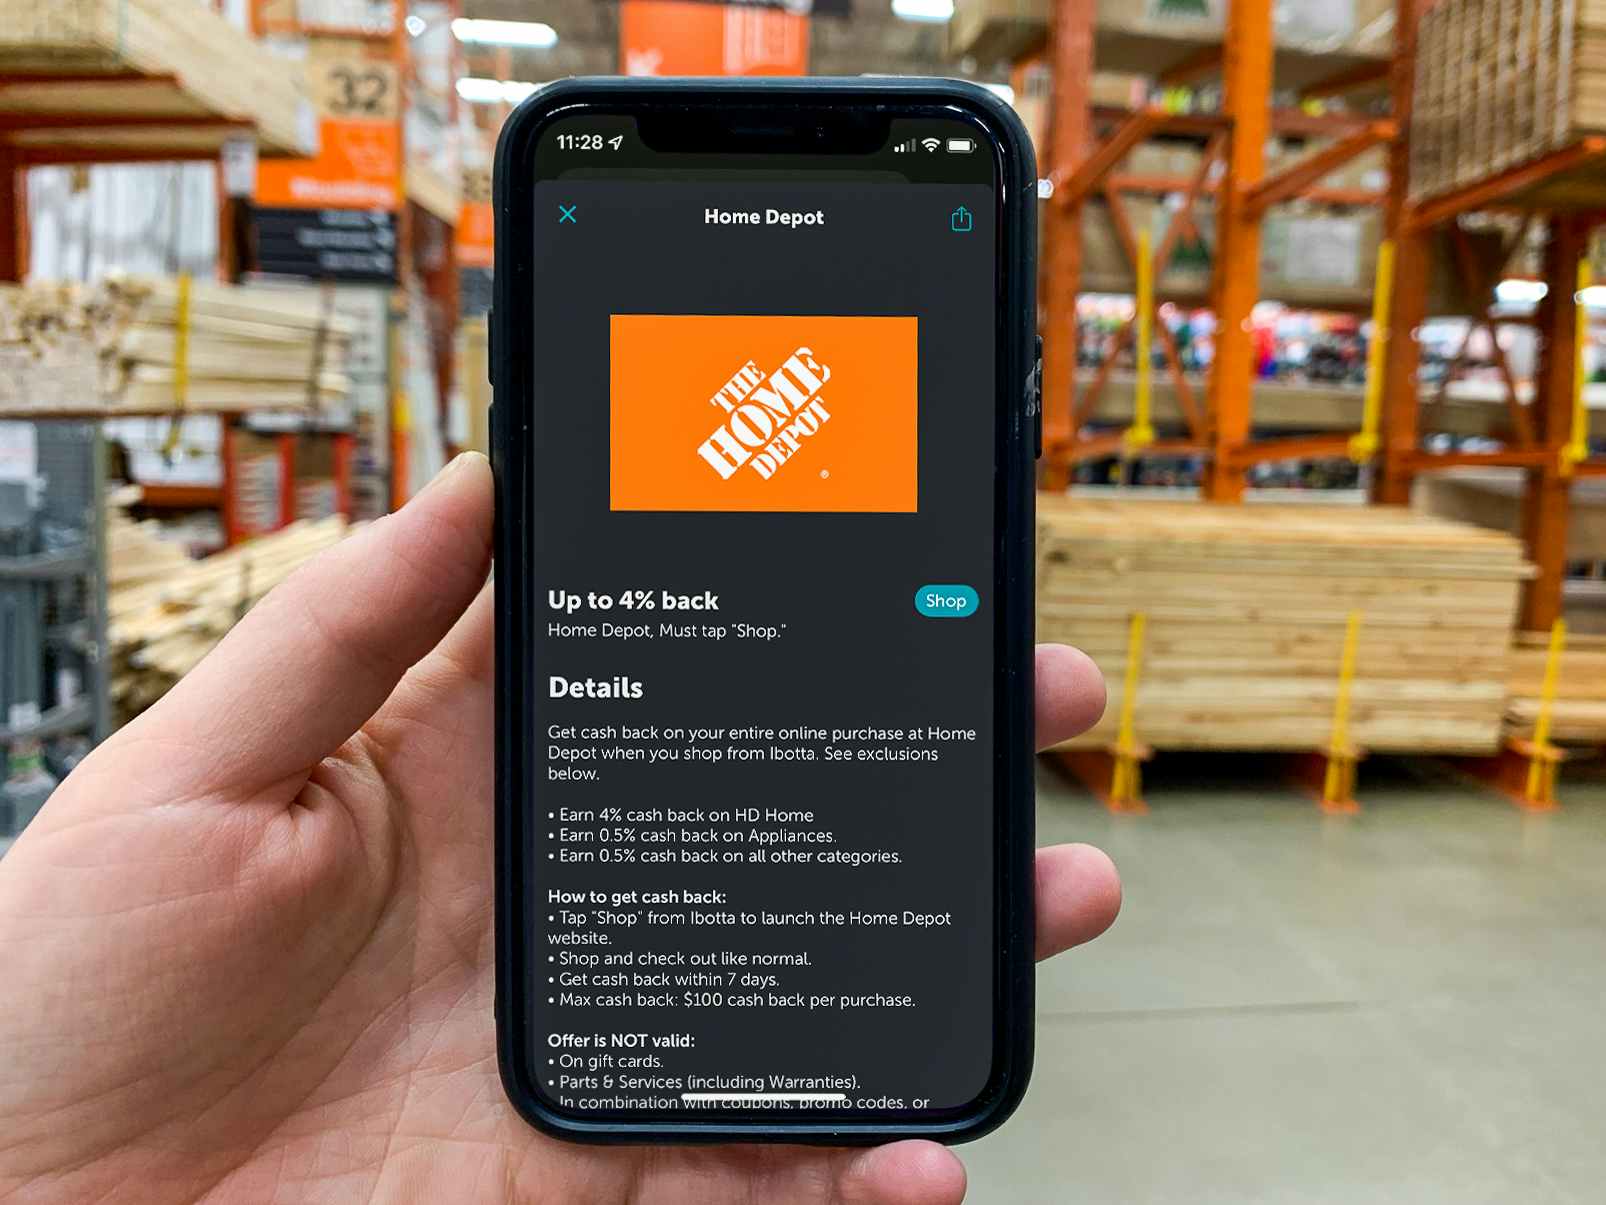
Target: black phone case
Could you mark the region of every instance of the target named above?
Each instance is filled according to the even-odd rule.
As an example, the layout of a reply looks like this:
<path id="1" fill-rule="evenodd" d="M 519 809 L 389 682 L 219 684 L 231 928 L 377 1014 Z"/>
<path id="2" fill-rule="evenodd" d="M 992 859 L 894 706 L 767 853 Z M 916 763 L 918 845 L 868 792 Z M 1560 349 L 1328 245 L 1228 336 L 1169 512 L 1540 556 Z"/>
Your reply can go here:
<path id="1" fill-rule="evenodd" d="M 935 79 L 568 79 L 548 86 L 521 105 L 503 127 L 495 162 L 496 261 L 490 357 L 494 397 L 490 427 L 496 483 L 496 1015 L 500 1072 L 509 1099 L 524 1118 L 548 1134 L 576 1141 L 608 1143 L 760 1141 L 861 1146 L 915 1136 L 951 1143 L 976 1139 L 1002 1123 L 1022 1101 L 1033 1058 L 1035 825 L 1033 676 L 1035 460 L 1041 445 L 1040 365 L 1036 335 L 1036 164 L 1029 138 L 1012 109 L 986 90 L 966 82 Z M 534 178 L 530 157 L 541 129 L 552 120 L 598 105 L 675 106 L 699 103 L 790 106 L 939 106 L 988 130 L 1001 148 L 1004 214 L 1000 226 L 998 449 L 995 478 L 998 624 L 996 631 L 995 790 L 997 829 L 995 1075 L 966 1115 L 932 1120 L 844 1122 L 798 1117 L 797 1121 L 593 1121 L 564 1116 L 541 1102 L 531 1071 L 541 1057 L 526 1022 L 530 940 L 525 928 L 527 880 L 539 877 L 527 858 L 526 801 L 531 794 L 529 722 L 534 678 L 521 676 L 536 614 L 526 525 L 533 523 L 530 450 L 533 383 L 517 332 L 532 330 L 533 198 L 522 182 Z"/>

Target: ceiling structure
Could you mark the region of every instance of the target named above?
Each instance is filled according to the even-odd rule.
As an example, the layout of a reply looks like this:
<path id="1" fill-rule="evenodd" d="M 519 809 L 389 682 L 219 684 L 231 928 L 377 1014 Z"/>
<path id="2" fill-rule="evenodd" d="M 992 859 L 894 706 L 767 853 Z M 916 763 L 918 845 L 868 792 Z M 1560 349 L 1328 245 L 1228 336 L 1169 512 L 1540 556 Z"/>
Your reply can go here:
<path id="1" fill-rule="evenodd" d="M 952 63 L 946 55 L 947 27 L 943 24 L 910 22 L 892 16 L 890 0 L 852 0 L 852 17 L 810 17 L 810 71 L 819 75 L 896 74 L 961 76 L 999 82 L 1007 81 L 1007 64 Z M 570 75 L 617 73 L 618 69 L 618 0 L 463 0 L 464 16 L 492 19 L 547 22 L 559 33 L 559 43 L 549 50 L 514 50 L 501 62 L 510 72 L 504 78 L 540 83 Z M 493 74 L 494 57 L 478 50 L 469 59 L 474 74 Z"/>

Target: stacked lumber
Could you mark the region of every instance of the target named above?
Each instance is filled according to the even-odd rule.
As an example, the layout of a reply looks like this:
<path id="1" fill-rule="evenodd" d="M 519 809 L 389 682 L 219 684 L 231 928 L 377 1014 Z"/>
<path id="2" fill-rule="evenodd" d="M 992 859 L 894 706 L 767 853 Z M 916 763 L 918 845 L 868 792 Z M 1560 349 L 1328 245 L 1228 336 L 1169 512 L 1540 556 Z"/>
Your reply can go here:
<path id="1" fill-rule="evenodd" d="M 225 138 L 250 125 L 265 155 L 304 155 L 316 152 L 316 132 L 299 65 L 274 55 L 198 0 L 0 0 L 0 75 L 8 78 L 0 97 L 3 138 L 21 150 L 77 149 L 144 153 L 215 153 Z M 36 113 L 50 117 L 31 129 L 27 118 Z"/>
<path id="2" fill-rule="evenodd" d="M 1416 199 L 1470 184 L 1568 145 L 1588 134 L 1606 131 L 1606 0 L 1443 0 L 1425 10 L 1420 23 L 1412 116 L 1410 193 Z"/>
<path id="3" fill-rule="evenodd" d="M 198 663 L 264 595 L 306 561 L 344 538 L 349 531 L 344 519 L 338 516 L 314 523 L 300 523 L 197 562 L 151 549 L 152 534 L 125 519 L 111 521 L 112 552 L 108 597 L 108 623 L 111 652 L 111 696 L 117 724 L 125 723 L 153 704 Z M 150 564 L 141 563 L 137 551 L 141 545 L 152 554 Z"/>
<path id="4" fill-rule="evenodd" d="M 1111 691 L 1105 718 L 1074 746 L 1105 746 L 1116 738 L 1132 614 L 1142 611 L 1147 621 L 1135 703 L 1135 738 L 1162 749 L 1316 750 L 1330 741 L 1347 620 L 1353 610 L 1362 615 L 1351 698 L 1350 741 L 1365 750 L 1491 752 L 1499 745 L 1506 693 L 1507 655 L 1525 563 L 1513 538 L 1392 508 L 1087 500 L 1044 495 L 1039 503 L 1037 637 L 1080 646 L 1098 661 Z"/>
<path id="5" fill-rule="evenodd" d="M 1606 743 L 1606 636 L 1568 636 L 1559 666 L 1550 724 L 1550 740 L 1562 743 Z M 1539 713 L 1549 644 L 1548 634 L 1518 633 L 1512 655 L 1506 720 L 1509 734 L 1531 739 Z"/>
<path id="6" fill-rule="evenodd" d="M 192 562 L 179 545 L 160 537 L 160 524 L 153 520 L 136 522 L 127 515 L 125 508 L 137 504 L 142 496 L 142 487 L 132 485 L 121 488 L 108 498 L 105 533 L 106 571 L 109 593 L 168 578 L 187 569 Z"/>
<path id="7" fill-rule="evenodd" d="M 165 278 L 114 278 L 92 285 L 45 283 L 0 287 L 0 417 L 113 417 L 132 414 L 315 409 L 344 401 L 350 388 L 345 372 L 353 331 L 350 321 L 333 313 L 320 292 L 191 282 L 187 305 L 182 306 L 179 281 Z"/>
<path id="8" fill-rule="evenodd" d="M 459 182 L 452 179 L 430 163 L 417 159 L 410 159 L 405 168 L 405 195 L 425 210 L 454 228 L 461 217 L 462 193 Z"/>

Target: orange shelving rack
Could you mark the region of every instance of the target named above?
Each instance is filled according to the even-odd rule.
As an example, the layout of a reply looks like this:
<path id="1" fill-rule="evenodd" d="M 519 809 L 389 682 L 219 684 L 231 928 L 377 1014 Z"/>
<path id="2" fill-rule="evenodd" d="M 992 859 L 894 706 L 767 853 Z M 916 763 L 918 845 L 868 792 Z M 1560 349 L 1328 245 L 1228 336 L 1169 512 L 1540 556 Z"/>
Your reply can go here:
<path id="1" fill-rule="evenodd" d="M 1365 205 L 1382 200 L 1375 194 L 1324 188 L 1320 181 L 1346 162 L 1395 136 L 1393 120 L 1270 106 L 1276 73 L 1306 96 L 1325 95 L 1377 79 L 1385 66 L 1344 55 L 1325 67 L 1322 56 L 1274 47 L 1271 0 L 1231 0 L 1222 42 L 1171 55 L 1157 80 L 1170 87 L 1219 76 L 1225 96 L 1219 113 L 1172 113 L 1156 107 L 1122 113 L 1089 105 L 1088 83 L 1096 65 L 1095 5 L 1088 0 L 1057 0 L 1048 47 L 1054 92 L 1045 170 L 1055 189 L 1044 216 L 1041 296 L 1045 344 L 1045 486 L 1061 488 L 1077 460 L 1111 453 L 1108 439 L 1083 441 L 1078 433 L 1092 413 L 1108 373 L 1108 361 L 1087 390 L 1077 395 L 1075 330 L 1082 255 L 1080 224 L 1084 204 L 1096 194 L 1107 201 L 1129 260 L 1136 248 L 1119 201 L 1124 192 L 1177 193 L 1184 203 L 1167 236 L 1154 251 L 1156 277 L 1193 221 L 1193 204 L 1207 192 L 1216 198 L 1217 247 L 1208 302 L 1217 319 L 1217 353 L 1204 399 L 1195 399 L 1163 324 L 1157 328 L 1189 434 L 1182 440 L 1161 440 L 1141 450 L 1150 455 L 1199 454 L 1207 460 L 1205 495 L 1214 500 L 1235 500 L 1243 494 L 1247 469 L 1256 462 L 1347 455 L 1348 435 L 1253 440 L 1250 397 L 1253 380 L 1250 313 L 1259 300 L 1260 225 L 1269 206 L 1297 198 L 1332 204 Z M 1187 180 L 1142 178 L 1119 174 L 1119 165 L 1139 142 L 1158 136 L 1195 136 L 1205 148 L 1197 176 Z M 1268 176 L 1264 146 L 1271 134 L 1330 138 L 1327 145 Z"/>
<path id="2" fill-rule="evenodd" d="M 1431 197 L 1413 200 L 1410 193 L 1412 119 L 1419 25 L 1428 0 L 1395 0 L 1394 50 L 1387 62 L 1337 60 L 1324 76 L 1318 56 L 1301 56 L 1275 46 L 1272 0 L 1230 0 L 1221 46 L 1202 46 L 1160 65 L 1162 86 L 1219 77 L 1224 95 L 1219 113 L 1173 114 L 1155 108 L 1114 114 L 1089 102 L 1098 41 L 1094 0 L 1055 0 L 1046 52 L 1055 89 L 1043 169 L 1055 190 L 1044 210 L 1040 299 L 1044 340 L 1045 488 L 1064 489 L 1076 461 L 1117 452 L 1119 438 L 1082 436 L 1109 370 L 1078 391 L 1076 307 L 1082 272 L 1081 217 L 1090 197 L 1109 201 L 1120 241 L 1130 258 L 1135 242 L 1119 215 L 1119 194 L 1145 188 L 1182 195 L 1177 226 L 1192 220 L 1193 203 L 1207 190 L 1216 197 L 1217 244 L 1208 301 L 1217 323 L 1217 352 L 1204 398 L 1195 398 L 1168 349 L 1173 387 L 1189 431 L 1182 440 L 1161 440 L 1130 455 L 1196 454 L 1205 460 L 1204 498 L 1229 502 L 1241 499 L 1249 467 L 1268 460 L 1353 457 L 1374 462 L 1373 500 L 1404 505 L 1417 474 L 1459 465 L 1513 466 L 1524 470 L 1523 536 L 1537 572 L 1524 593 L 1523 625 L 1543 631 L 1561 613 L 1570 483 L 1582 476 L 1606 475 L 1606 460 L 1589 457 L 1578 391 L 1576 273 L 1592 229 L 1606 219 L 1606 138 L 1590 135 Z M 1362 433 L 1276 439 L 1255 439 L 1250 314 L 1259 299 L 1260 226 L 1268 205 L 1297 198 L 1343 204 L 1380 203 L 1392 260 L 1380 370 L 1375 427 Z M 1425 450 L 1417 332 L 1428 315 L 1430 269 L 1437 242 L 1452 249 L 1470 294 L 1491 294 L 1496 278 L 1478 275 L 1457 220 L 1474 211 L 1524 215 L 1521 230 L 1542 222 L 1547 236 L 1543 275 L 1549 291 L 1534 320 L 1542 338 L 1532 403 L 1521 403 L 1509 379 L 1498 450 L 1440 453 Z M 1128 152 L 1145 138 L 1185 133 L 1199 137 L 1207 160 L 1196 180 L 1136 180 L 1118 171 Z M 1381 197 L 1334 195 L 1317 182 L 1348 159 L 1382 143 L 1388 147 L 1389 186 Z M 1308 99 L 1385 86 L 1392 105 L 1385 116 L 1272 108 L 1275 84 Z M 1264 151 L 1268 136 L 1283 133 L 1323 134 L 1331 139 L 1326 147 L 1268 176 Z M 1161 268 L 1172 250 L 1166 238 L 1153 252 Z"/>

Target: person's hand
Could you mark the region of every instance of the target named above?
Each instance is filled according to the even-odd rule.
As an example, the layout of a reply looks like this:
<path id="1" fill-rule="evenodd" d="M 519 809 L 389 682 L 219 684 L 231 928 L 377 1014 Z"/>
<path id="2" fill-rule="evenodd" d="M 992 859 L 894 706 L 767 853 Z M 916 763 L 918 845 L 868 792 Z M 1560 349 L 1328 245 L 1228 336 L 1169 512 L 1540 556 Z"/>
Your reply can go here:
<path id="1" fill-rule="evenodd" d="M 102 746 L 63 784 L 0 866 L 0 1197 L 9 1202 L 554 1202 L 954 1202 L 964 1196 L 964 1168 L 945 1147 L 915 1140 L 853 1152 L 794 1147 L 583 1147 L 549 1139 L 528 1128 L 505 1100 L 497 1071 L 493 1018 L 493 607 L 486 589 L 493 507 L 491 474 L 483 457 L 462 457 L 410 505 L 329 551 L 274 591 L 165 699 Z M 1084 846 L 1061 846 L 1038 853 L 1038 955 L 1049 956 L 1102 933 L 1119 909 L 1119 884 L 1108 858 Z M 1089 660 L 1065 648 L 1038 650 L 1039 742 L 1054 743 L 1095 722 L 1104 688 Z"/>

